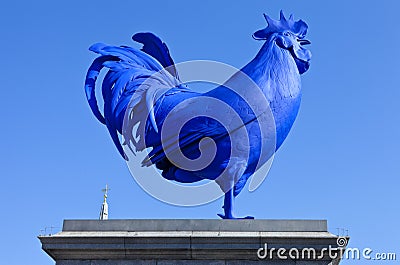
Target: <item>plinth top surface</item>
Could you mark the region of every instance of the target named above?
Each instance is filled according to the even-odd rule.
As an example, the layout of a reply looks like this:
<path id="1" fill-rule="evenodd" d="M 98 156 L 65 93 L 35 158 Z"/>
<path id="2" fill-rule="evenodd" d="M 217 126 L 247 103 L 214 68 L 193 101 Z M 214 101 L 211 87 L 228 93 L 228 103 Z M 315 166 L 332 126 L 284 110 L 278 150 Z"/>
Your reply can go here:
<path id="1" fill-rule="evenodd" d="M 120 220 L 64 220 L 63 228 L 62 232 L 95 231 L 220 231 L 243 232 L 327 232 L 327 220 L 262 220 L 258 219 L 254 220 L 225 220 L 203 219 L 122 219 Z"/>

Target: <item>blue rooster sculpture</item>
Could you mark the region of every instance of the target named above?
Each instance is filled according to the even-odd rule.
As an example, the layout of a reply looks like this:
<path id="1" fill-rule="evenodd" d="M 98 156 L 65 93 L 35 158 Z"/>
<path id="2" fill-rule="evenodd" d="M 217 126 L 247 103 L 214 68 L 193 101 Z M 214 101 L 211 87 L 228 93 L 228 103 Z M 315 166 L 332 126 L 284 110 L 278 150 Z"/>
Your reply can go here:
<path id="1" fill-rule="evenodd" d="M 215 180 L 225 194 L 223 209 L 224 213 L 218 215 L 224 219 L 237 219 L 233 212 L 234 198 L 241 192 L 247 181 L 259 167 L 259 161 L 266 162 L 271 155 L 261 158 L 261 137 L 272 128 L 259 126 L 257 115 L 249 104 L 236 92 L 231 90 L 228 85 L 234 85 L 237 80 L 234 75 L 224 84 L 204 93 L 199 93 L 190 89 L 181 82 L 167 47 L 158 37 L 151 33 L 139 33 L 132 36 L 133 40 L 143 45 L 141 50 L 125 46 L 117 47 L 98 43 L 91 46 L 90 50 L 100 55 L 92 64 L 88 71 L 85 84 L 85 92 L 92 111 L 98 120 L 106 125 L 114 143 L 123 158 L 128 159 L 123 146 L 135 147 L 134 152 L 151 149 L 146 159 L 142 162 L 143 166 L 156 165 L 165 179 L 185 183 L 191 183 L 203 180 Z M 240 72 L 246 75 L 257 85 L 269 106 L 274 122 L 274 153 L 282 145 L 294 122 L 300 106 L 301 94 L 300 75 L 309 70 L 311 52 L 303 46 L 311 43 L 305 39 L 308 26 L 301 20 L 295 21 L 292 15 L 287 19 L 281 10 L 280 20 L 275 20 L 264 14 L 267 24 L 266 28 L 256 31 L 253 35 L 253 39 L 265 41 L 258 54 Z M 186 123 L 178 132 L 168 129 L 169 139 L 175 135 L 179 142 L 174 148 L 164 142 L 161 129 L 173 111 L 172 122 L 190 111 L 190 104 L 179 104 L 186 101 L 195 102 L 206 97 L 224 102 L 234 110 L 243 122 L 243 126 L 248 134 L 248 157 L 232 156 L 232 152 L 236 147 L 232 145 L 230 137 L 233 131 L 212 118 L 204 116 L 195 117 Z M 197 159 L 201 154 L 201 147 L 203 139 L 210 139 L 214 141 L 217 152 L 211 163 L 204 167 L 192 170 L 182 167 L 175 161 L 171 161 L 170 157 L 177 147 L 189 159 Z M 102 80 L 102 93 L 104 104 L 103 114 L 99 109 L 95 91 L 97 77 L 103 68 L 109 69 Z M 228 172 L 228 179 L 218 180 L 222 172 Z M 244 94 L 248 88 L 238 85 Z M 207 100 L 202 103 L 205 108 L 210 107 Z M 120 135 L 124 135 L 124 142 L 120 142 Z M 136 136 L 132 131 L 136 125 Z M 226 120 L 230 118 L 227 113 Z"/>

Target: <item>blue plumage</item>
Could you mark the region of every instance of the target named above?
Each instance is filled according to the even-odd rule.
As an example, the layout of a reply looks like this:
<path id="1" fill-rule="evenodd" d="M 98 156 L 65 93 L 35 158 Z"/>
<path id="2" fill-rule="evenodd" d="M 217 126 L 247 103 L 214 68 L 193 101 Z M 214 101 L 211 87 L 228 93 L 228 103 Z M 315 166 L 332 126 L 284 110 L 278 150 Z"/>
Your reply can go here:
<path id="1" fill-rule="evenodd" d="M 204 93 L 199 93 L 191 90 L 181 83 L 167 46 L 158 37 L 151 33 L 137 33 L 132 39 L 144 45 L 141 50 L 124 46 L 118 47 L 98 43 L 89 48 L 100 55 L 89 68 L 86 79 L 85 90 L 89 104 L 96 118 L 106 126 L 120 154 L 128 160 L 121 145 L 126 145 L 134 152 L 141 151 L 147 148 L 152 148 L 147 158 L 143 162 L 144 166 L 154 165 L 161 170 L 164 178 L 185 183 L 189 183 L 206 179 L 215 180 L 226 194 L 224 202 L 224 214 L 221 218 L 233 218 L 233 198 L 238 195 L 245 185 L 248 179 L 258 168 L 260 159 L 265 162 L 269 157 L 263 157 L 263 142 L 270 129 L 260 125 L 259 116 L 254 106 L 242 97 L 241 93 L 251 93 L 246 86 L 237 91 L 231 90 L 230 85 L 238 85 L 238 75 L 234 75 L 223 85 Z M 303 46 L 310 43 L 304 39 L 308 27 L 302 20 L 294 21 L 292 16 L 287 20 L 281 11 L 280 20 L 274 20 L 265 15 L 268 25 L 265 29 L 260 30 L 253 34 L 255 39 L 265 41 L 257 56 L 241 69 L 261 90 L 272 112 L 276 133 L 275 151 L 279 148 L 287 136 L 298 113 L 301 97 L 300 75 L 308 70 L 311 53 Z M 234 109 L 242 125 L 234 125 L 228 128 L 218 120 L 202 115 L 192 118 L 178 131 L 171 129 L 162 130 L 166 119 L 175 125 L 191 115 L 194 110 L 199 110 L 198 104 L 212 113 L 220 112 L 216 100 Z M 214 140 L 217 152 L 213 160 L 205 167 L 194 170 L 189 170 L 177 162 L 172 163 L 169 155 L 176 153 L 177 145 L 187 158 L 194 160 L 201 156 L 200 143 L 206 136 Z M 95 84 L 99 73 L 104 67 L 109 69 L 102 82 L 102 94 L 104 101 L 104 115 L 100 113 L 95 95 Z M 244 139 L 235 131 L 243 128 L 249 139 Z M 239 145 L 231 142 L 233 134 L 241 140 Z M 248 150 L 248 157 L 240 155 L 243 148 Z M 225 171 L 229 172 L 227 178 L 219 178 Z M 119 134 L 124 134 L 124 143 L 120 143 Z M 226 118 L 233 124 L 234 119 L 229 117 L 226 112 Z M 257 107 L 257 96 L 252 99 Z M 177 136 L 179 144 L 173 144 Z"/>

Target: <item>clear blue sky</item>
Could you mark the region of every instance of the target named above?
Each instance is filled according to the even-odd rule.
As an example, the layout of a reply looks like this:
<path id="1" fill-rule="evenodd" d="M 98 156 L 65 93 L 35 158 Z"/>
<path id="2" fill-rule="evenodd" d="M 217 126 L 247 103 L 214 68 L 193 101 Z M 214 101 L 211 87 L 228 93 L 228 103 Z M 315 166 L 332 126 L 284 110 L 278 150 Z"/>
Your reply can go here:
<path id="1" fill-rule="evenodd" d="M 169 46 L 173 57 L 178 62 L 196 59 L 210 59 L 241 67 L 255 55 L 262 43 L 251 39 L 252 32 L 265 26 L 264 12 L 277 19 L 280 9 L 306 21 L 310 25 L 308 38 L 312 41 L 313 58 L 310 70 L 303 76 L 303 101 L 297 121 L 287 140 L 278 153 L 268 177 L 261 187 L 253 193 L 243 192 L 237 199 L 239 215 L 251 214 L 257 218 L 288 219 L 327 219 L 331 233 L 336 233 L 336 227 L 348 228 L 352 247 L 370 247 L 376 251 L 396 252 L 400 260 L 399 200 L 400 172 L 399 140 L 400 130 L 399 99 L 400 55 L 399 51 L 400 35 L 398 18 L 399 2 L 394 0 L 366 1 L 234 1 L 141 1 L 15 1 L 4 2 L 0 11 L 1 88 L 2 100 L 0 106 L 1 120 L 0 143 L 1 172 L 0 243 L 2 264 L 54 264 L 43 251 L 36 236 L 47 226 L 61 227 L 63 219 L 97 218 L 102 200 L 101 190 L 107 182 L 111 188 L 109 199 L 111 218 L 217 218 L 216 213 L 221 211 L 221 200 L 200 207 L 188 208 L 169 206 L 150 197 L 135 184 L 126 165 L 117 152 L 105 128 L 95 120 L 86 102 L 83 87 L 86 70 L 95 56 L 86 49 L 92 44 L 99 41 L 117 45 L 132 45 L 131 36 L 138 31 L 151 31 L 159 35 Z M 349 261 L 343 264 L 360 264 Z M 370 264 L 391 264 L 375 262 Z"/>

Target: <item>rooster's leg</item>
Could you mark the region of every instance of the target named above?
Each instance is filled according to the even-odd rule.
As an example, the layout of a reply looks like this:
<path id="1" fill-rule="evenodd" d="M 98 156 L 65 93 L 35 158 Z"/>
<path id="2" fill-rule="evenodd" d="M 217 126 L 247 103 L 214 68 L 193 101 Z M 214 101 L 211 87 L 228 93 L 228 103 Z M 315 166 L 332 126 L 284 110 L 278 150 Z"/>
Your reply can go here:
<path id="1" fill-rule="evenodd" d="M 235 219 L 233 216 L 233 206 L 234 202 L 233 189 L 231 189 L 226 193 L 225 193 L 223 209 L 224 209 L 224 215 L 220 214 L 217 215 L 223 219 Z"/>
<path id="2" fill-rule="evenodd" d="M 223 209 L 224 209 L 224 215 L 220 214 L 217 215 L 223 219 L 253 219 L 255 218 L 251 216 L 247 216 L 242 218 L 238 218 L 233 216 L 233 210 L 234 200 L 233 189 L 231 189 L 226 193 L 225 193 Z"/>

